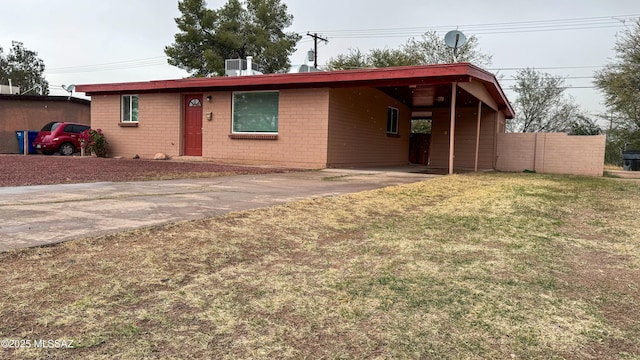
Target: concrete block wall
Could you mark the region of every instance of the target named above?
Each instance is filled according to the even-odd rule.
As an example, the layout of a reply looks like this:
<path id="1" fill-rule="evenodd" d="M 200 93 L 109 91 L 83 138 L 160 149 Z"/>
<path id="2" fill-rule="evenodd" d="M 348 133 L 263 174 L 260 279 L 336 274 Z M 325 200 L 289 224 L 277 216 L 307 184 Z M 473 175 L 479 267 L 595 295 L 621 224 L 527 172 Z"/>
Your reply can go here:
<path id="1" fill-rule="evenodd" d="M 408 107 L 379 90 L 370 88 L 345 88 L 343 89 L 331 89 L 331 95 L 329 103 L 329 116 L 328 167 L 384 166 L 409 164 L 410 118 L 412 113 Z M 387 110 L 389 106 L 399 108 L 398 136 L 387 136 L 386 130 L 387 122 Z"/>
<path id="2" fill-rule="evenodd" d="M 152 158 L 156 153 L 161 152 L 173 157 L 180 155 L 182 146 L 181 125 L 181 104 L 182 98 L 181 94 L 139 94 L 139 110 L 137 127 L 126 127 L 120 126 L 121 120 L 121 95 L 101 95 L 92 97 L 91 116 L 91 124 L 93 129 L 102 129 L 109 144 L 109 156 L 117 156 L 131 157 L 138 155 L 143 158 Z"/>
<path id="3" fill-rule="evenodd" d="M 329 94 L 329 89 L 296 89 L 296 90 L 279 90 L 279 101 L 278 132 L 277 139 L 272 140 L 258 139 L 239 139 L 230 137 L 232 122 L 232 92 L 220 92 L 204 93 L 203 112 L 203 157 L 220 162 L 248 164 L 263 164 L 302 168 L 325 168 L 327 160 L 327 125 Z M 206 121 L 208 111 L 212 113 L 212 121 Z M 210 102 L 206 100 L 207 96 L 213 97 Z"/>
<path id="4" fill-rule="evenodd" d="M 592 136 L 572 136 L 562 133 L 507 133 L 498 135 L 497 142 L 497 157 L 496 170 L 514 172 L 520 172 L 526 170 L 531 170 L 540 173 L 568 174 L 575 175 L 602 176 L 604 168 L 604 156 L 606 140 L 606 135 Z"/>

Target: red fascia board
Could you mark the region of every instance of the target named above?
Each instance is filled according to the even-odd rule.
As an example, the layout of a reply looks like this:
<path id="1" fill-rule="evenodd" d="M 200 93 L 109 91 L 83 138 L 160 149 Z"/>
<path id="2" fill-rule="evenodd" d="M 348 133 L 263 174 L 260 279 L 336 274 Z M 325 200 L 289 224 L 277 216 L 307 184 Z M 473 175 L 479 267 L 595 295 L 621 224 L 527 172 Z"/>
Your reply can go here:
<path id="1" fill-rule="evenodd" d="M 141 82 L 83 85 L 76 85 L 76 91 L 84 92 L 88 94 L 96 93 L 150 91 L 167 90 L 180 90 L 196 88 L 209 88 L 213 90 L 232 88 L 257 87 L 262 86 L 285 87 L 329 87 L 344 83 L 351 85 L 370 82 L 388 82 L 424 78 L 469 75 L 469 64 L 448 64 L 446 65 L 433 65 L 372 69 L 286 74 L 275 74 L 244 76 L 204 78 L 190 78 L 174 80 L 165 80 Z"/>
<path id="2" fill-rule="evenodd" d="M 274 74 L 226 77 L 200 78 L 189 78 L 173 80 L 164 80 L 140 82 L 82 85 L 77 85 L 75 90 L 90 95 L 129 93 L 200 91 L 259 90 L 270 90 L 300 88 L 338 87 L 368 86 L 375 87 L 394 86 L 427 85 L 457 82 L 467 82 L 474 78 L 484 82 L 488 87 L 491 94 L 499 103 L 505 107 L 505 113 L 507 117 L 513 116 L 513 111 L 494 75 L 468 63 L 458 63 L 456 64 L 444 64 L 336 71 L 287 74 Z"/>

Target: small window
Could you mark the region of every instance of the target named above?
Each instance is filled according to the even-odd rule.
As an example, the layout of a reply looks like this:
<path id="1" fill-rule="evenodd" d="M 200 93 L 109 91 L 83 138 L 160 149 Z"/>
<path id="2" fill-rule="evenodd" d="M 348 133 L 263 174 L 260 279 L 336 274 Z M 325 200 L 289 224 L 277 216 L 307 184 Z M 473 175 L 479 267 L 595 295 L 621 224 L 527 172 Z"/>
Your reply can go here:
<path id="1" fill-rule="evenodd" d="M 138 122 L 138 95 L 122 95 L 122 113 L 121 122 Z"/>
<path id="2" fill-rule="evenodd" d="M 233 95 L 233 106 L 232 133 L 264 133 L 277 134 L 278 130 L 278 116 L 279 92 L 267 91 L 259 92 L 235 92 Z"/>
<path id="3" fill-rule="evenodd" d="M 189 107 L 201 107 L 201 101 L 199 99 L 195 98 L 189 102 Z"/>
<path id="4" fill-rule="evenodd" d="M 398 108 L 388 107 L 387 118 L 387 127 L 386 132 L 389 134 L 398 134 L 398 124 L 399 112 Z"/>

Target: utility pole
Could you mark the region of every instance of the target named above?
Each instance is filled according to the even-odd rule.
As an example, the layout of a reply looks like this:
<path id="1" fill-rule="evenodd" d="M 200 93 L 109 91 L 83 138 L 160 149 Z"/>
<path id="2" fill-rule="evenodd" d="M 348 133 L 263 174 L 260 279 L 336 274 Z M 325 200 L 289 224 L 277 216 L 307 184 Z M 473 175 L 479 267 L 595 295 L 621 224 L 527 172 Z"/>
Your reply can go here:
<path id="1" fill-rule="evenodd" d="M 313 38 L 314 40 L 314 67 L 316 68 L 318 67 L 317 63 L 317 59 L 318 55 L 317 54 L 317 50 L 318 40 L 325 41 L 323 42 L 328 43 L 328 39 L 320 37 L 317 33 L 312 34 L 308 33 L 307 32 L 307 36 L 309 36 Z"/>

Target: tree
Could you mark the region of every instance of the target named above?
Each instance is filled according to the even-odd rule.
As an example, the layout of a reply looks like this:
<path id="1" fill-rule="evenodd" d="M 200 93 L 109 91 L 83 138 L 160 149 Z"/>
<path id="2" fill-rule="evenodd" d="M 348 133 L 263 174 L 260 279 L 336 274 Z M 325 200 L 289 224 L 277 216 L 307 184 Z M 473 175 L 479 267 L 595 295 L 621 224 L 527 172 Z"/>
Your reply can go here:
<path id="1" fill-rule="evenodd" d="M 599 135 L 603 133 L 601 128 L 594 119 L 590 118 L 583 114 L 579 113 L 575 117 L 569 124 L 569 129 L 568 133 L 571 135 Z"/>
<path id="2" fill-rule="evenodd" d="M 570 99 L 564 96 L 564 80 L 560 77 L 541 72 L 531 68 L 527 68 L 518 71 L 514 77 L 515 81 L 514 90 L 518 95 L 514 103 L 516 117 L 507 124 L 508 130 L 512 132 L 568 132 L 571 128 L 571 123 L 581 114 L 578 106 Z"/>
<path id="3" fill-rule="evenodd" d="M 338 54 L 335 58 L 331 58 L 327 64 L 327 68 L 330 70 L 344 70 L 357 69 L 371 67 L 368 60 L 367 56 L 360 51 L 361 50 L 357 49 L 349 49 L 347 54 Z"/>
<path id="4" fill-rule="evenodd" d="M 413 38 L 409 39 L 403 47 L 404 52 L 408 53 L 410 57 L 416 59 L 421 64 L 444 64 L 454 62 L 454 50 L 445 44 L 444 37 L 440 36 L 434 31 L 428 31 L 417 40 Z M 456 57 L 458 62 L 468 62 L 481 67 L 487 67 L 491 65 L 492 59 L 491 55 L 482 53 L 479 48 L 479 42 L 476 36 L 472 35 L 467 38 L 466 43 L 457 49 Z"/>
<path id="5" fill-rule="evenodd" d="M 434 31 L 429 31 L 422 35 L 419 39 L 411 38 L 397 49 L 372 49 L 368 54 L 364 54 L 358 49 L 350 49 L 348 54 L 340 55 L 329 60 L 327 67 L 332 70 L 340 70 L 370 67 L 384 67 L 453 63 L 453 50 L 446 45 L 443 38 Z M 470 36 L 465 44 L 457 49 L 457 61 L 462 62 L 469 62 L 485 68 L 491 64 L 491 55 L 482 53 L 479 49 L 478 39 L 474 36 Z"/>
<path id="6" fill-rule="evenodd" d="M 431 133 L 432 125 L 432 120 L 430 119 L 416 119 L 411 121 L 411 133 L 416 133 L 429 134 Z"/>
<path id="7" fill-rule="evenodd" d="M 242 59 L 252 55 L 256 62 L 262 65 L 262 72 L 272 73 L 284 70 L 289 67 L 288 57 L 295 51 L 295 46 L 302 36 L 296 33 L 283 31 L 292 24 L 293 16 L 287 13 L 287 6 L 278 0 L 247 0 L 243 2 L 236 0 L 230 0 L 221 8 L 217 10 L 207 9 L 205 0 L 184 0 L 177 3 L 182 16 L 175 19 L 180 32 L 176 34 L 174 43 L 165 48 L 165 54 L 169 57 L 168 62 L 189 72 L 195 77 L 216 76 L 224 75 L 224 59 Z"/>
<path id="8" fill-rule="evenodd" d="M 341 54 L 330 60 L 327 65 L 328 69 L 333 70 L 343 70 L 365 68 L 378 68 L 398 66 L 406 66 L 419 64 L 419 63 L 408 54 L 399 49 L 388 49 L 374 49 L 370 50 L 369 54 L 364 54 L 358 49 L 349 49 L 348 54 Z"/>
<path id="9" fill-rule="evenodd" d="M 32 51 L 25 48 L 22 42 L 12 41 L 12 46 L 10 52 L 5 55 L 1 46 L 0 49 L 0 84 L 7 84 L 10 78 L 13 85 L 20 87 L 21 91 L 27 94 L 34 95 L 49 95 L 48 83 L 45 79 L 43 74 L 45 69 L 44 61 L 37 56 L 37 52 Z"/>
<path id="10" fill-rule="evenodd" d="M 640 148 L 640 20 L 637 20 L 632 28 L 628 28 L 618 36 L 614 49 L 616 53 L 615 61 L 607 66 L 602 70 L 595 73 L 595 85 L 604 93 L 605 103 L 609 112 L 610 128 L 607 132 L 607 161 L 611 163 L 621 163 L 621 150 L 628 148 Z"/>

